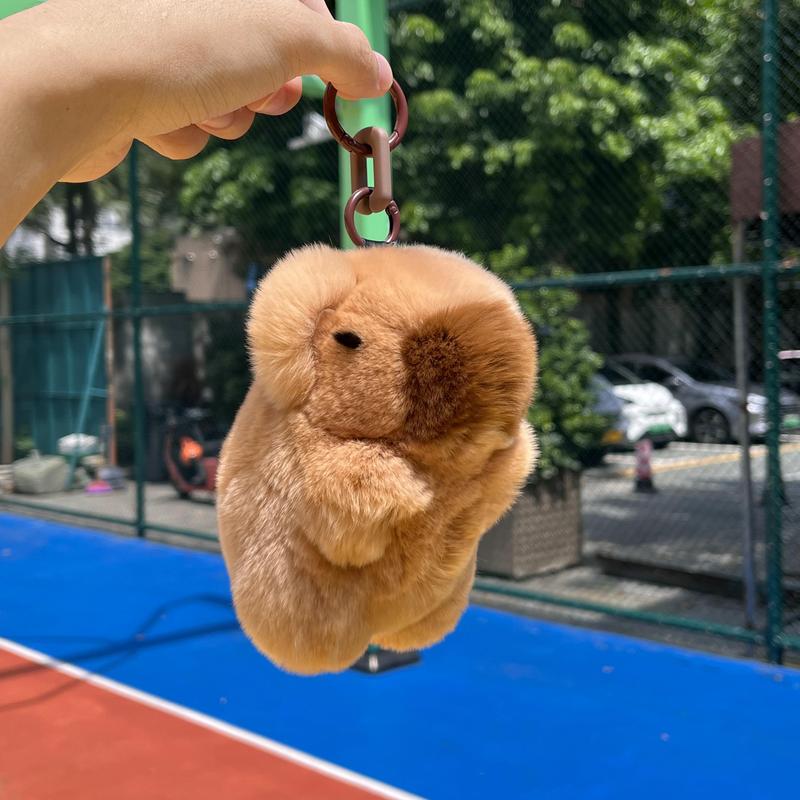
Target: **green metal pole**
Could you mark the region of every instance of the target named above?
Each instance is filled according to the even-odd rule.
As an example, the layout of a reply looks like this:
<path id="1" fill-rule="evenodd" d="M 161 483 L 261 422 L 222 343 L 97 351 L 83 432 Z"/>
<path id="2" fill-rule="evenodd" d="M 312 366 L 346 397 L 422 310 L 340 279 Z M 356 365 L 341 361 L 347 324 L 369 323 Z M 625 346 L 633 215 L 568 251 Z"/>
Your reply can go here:
<path id="1" fill-rule="evenodd" d="M 764 356 L 768 422 L 767 439 L 766 543 L 767 547 L 767 585 L 768 599 L 767 638 L 768 656 L 771 661 L 781 663 L 783 654 L 782 635 L 783 617 L 782 506 L 780 451 L 780 401 L 778 353 L 779 347 L 779 312 L 778 285 L 780 220 L 778 166 L 779 81 L 778 62 L 778 0 L 764 0 L 762 68 L 762 149 L 763 209 L 762 240 L 763 254 L 762 277 L 764 300 Z"/>
<path id="2" fill-rule="evenodd" d="M 302 76 L 302 86 L 303 96 L 309 98 L 320 99 L 323 97 L 325 89 L 325 85 L 321 79 L 316 76 Z"/>
<path id="3" fill-rule="evenodd" d="M 133 401 L 134 425 L 134 475 L 136 487 L 135 502 L 135 526 L 137 535 L 143 537 L 146 532 L 144 483 L 145 431 L 145 407 L 142 362 L 141 328 L 142 318 L 138 313 L 142 306 L 141 287 L 141 238 L 138 169 L 138 142 L 134 141 L 128 158 L 129 170 L 129 190 L 132 240 L 131 245 L 131 297 L 133 337 L 134 392 Z"/>
<path id="4" fill-rule="evenodd" d="M 388 58 L 387 9 L 386 0 L 336 0 L 337 19 L 355 24 L 363 30 L 375 50 Z M 379 98 L 363 100 L 357 102 L 339 101 L 337 110 L 342 126 L 353 135 L 367 126 L 380 126 L 390 131 L 392 126 L 389 96 Z M 349 154 L 339 147 L 340 225 L 340 240 L 344 249 L 353 247 L 344 228 L 343 215 L 344 207 L 352 192 L 350 185 L 350 169 Z M 359 230 L 366 239 L 383 240 L 388 233 L 388 222 L 385 214 L 374 214 L 367 216 L 357 215 Z M 368 160 L 369 181 L 372 181 L 372 163 Z"/>

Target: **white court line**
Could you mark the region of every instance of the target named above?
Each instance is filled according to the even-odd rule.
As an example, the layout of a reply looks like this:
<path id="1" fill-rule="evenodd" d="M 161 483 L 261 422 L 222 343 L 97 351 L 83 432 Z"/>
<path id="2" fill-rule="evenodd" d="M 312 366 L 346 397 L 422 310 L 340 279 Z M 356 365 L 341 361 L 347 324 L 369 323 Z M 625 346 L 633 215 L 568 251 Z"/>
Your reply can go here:
<path id="1" fill-rule="evenodd" d="M 126 698 L 165 712 L 285 759 L 312 770 L 392 800 L 424 800 L 420 796 L 411 794 L 259 735 L 204 714 L 91 672 L 70 663 L 62 661 L 0 637 L 0 648 L 16 655 Z"/>

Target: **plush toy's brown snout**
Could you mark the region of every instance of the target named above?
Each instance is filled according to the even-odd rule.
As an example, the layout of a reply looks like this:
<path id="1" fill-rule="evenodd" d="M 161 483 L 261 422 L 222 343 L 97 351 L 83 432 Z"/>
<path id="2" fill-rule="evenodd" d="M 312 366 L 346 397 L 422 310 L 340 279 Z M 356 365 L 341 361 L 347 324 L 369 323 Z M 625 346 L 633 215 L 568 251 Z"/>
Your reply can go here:
<path id="1" fill-rule="evenodd" d="M 511 433 L 519 424 L 519 402 L 530 395 L 531 369 L 535 356 L 530 347 L 509 346 L 510 342 L 529 339 L 527 323 L 501 302 L 480 302 L 436 313 L 404 342 L 403 354 L 407 369 L 406 393 L 410 406 L 406 432 L 419 440 L 434 440 L 454 427 L 491 427 Z"/>
<path id="2" fill-rule="evenodd" d="M 347 253 L 315 246 L 289 255 L 261 282 L 247 327 L 255 380 L 222 451 L 218 505 L 220 535 L 239 620 L 256 645 L 276 663 L 294 672 L 309 673 L 346 669 L 372 641 L 397 650 L 434 643 L 454 627 L 468 599 L 479 538 L 510 505 L 535 461 L 535 442 L 525 417 L 534 386 L 536 351 L 530 328 L 509 289 L 499 279 L 459 255 L 424 247 L 375 248 Z"/>

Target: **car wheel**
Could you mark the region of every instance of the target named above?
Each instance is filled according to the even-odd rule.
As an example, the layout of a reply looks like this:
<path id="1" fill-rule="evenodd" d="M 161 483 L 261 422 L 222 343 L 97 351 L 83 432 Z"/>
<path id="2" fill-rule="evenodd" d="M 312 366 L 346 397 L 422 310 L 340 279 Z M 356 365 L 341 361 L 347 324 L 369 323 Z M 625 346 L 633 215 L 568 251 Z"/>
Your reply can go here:
<path id="1" fill-rule="evenodd" d="M 696 442 L 707 444 L 723 444 L 731 442 L 729 423 L 724 415 L 716 409 L 710 408 L 702 408 L 694 414 L 691 424 L 691 438 Z"/>

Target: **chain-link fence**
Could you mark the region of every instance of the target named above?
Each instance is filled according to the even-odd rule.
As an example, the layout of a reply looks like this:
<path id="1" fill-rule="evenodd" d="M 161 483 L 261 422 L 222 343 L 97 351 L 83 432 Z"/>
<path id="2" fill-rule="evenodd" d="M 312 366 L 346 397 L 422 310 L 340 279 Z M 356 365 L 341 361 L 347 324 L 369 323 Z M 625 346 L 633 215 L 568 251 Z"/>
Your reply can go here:
<path id="1" fill-rule="evenodd" d="M 797 60 L 800 0 L 672 0 L 660 3 L 570 0 L 396 0 L 387 5 L 392 66 L 409 99 L 409 133 L 393 155 L 395 194 L 401 208 L 404 239 L 463 250 L 516 286 L 541 342 L 541 382 L 531 416 L 543 445 L 539 470 L 517 506 L 482 546 L 480 598 L 504 596 L 714 633 L 761 647 L 774 659 L 800 643 L 800 281 L 795 270 L 800 231 L 800 64 Z M 2 501 L 10 508 L 65 514 L 148 535 L 191 537 L 216 543 L 212 458 L 250 382 L 242 330 L 250 290 L 282 252 L 310 241 L 340 241 L 341 155 L 325 129 L 317 84 L 308 80 L 306 98 L 284 118 L 258 118 L 248 136 L 236 142 L 215 141 L 191 163 L 169 162 L 140 147 L 123 167 L 93 185 L 57 186 L 18 230 L 5 250 L 0 360 L 3 383 L 3 464 L 24 458 L 43 441 L 32 423 L 71 403 L 56 438 L 85 433 L 93 439 L 61 442 L 74 476 L 69 492 L 20 494 L 5 468 Z M 93 294 L 80 305 L 81 287 L 66 287 L 74 305 L 49 304 L 45 277 L 23 306 L 14 292 L 29 264 L 95 256 Z M 338 14 L 359 21 L 383 21 L 383 4 L 339 0 Z M 34 358 L 52 362 L 33 388 L 24 378 Z M 44 354 L 44 341 L 65 343 Z M 65 344 L 77 328 L 81 345 Z"/>

